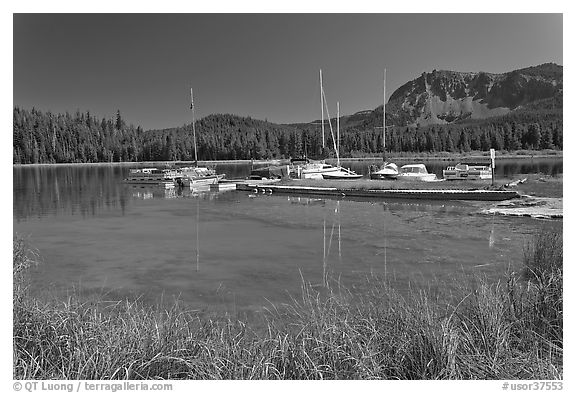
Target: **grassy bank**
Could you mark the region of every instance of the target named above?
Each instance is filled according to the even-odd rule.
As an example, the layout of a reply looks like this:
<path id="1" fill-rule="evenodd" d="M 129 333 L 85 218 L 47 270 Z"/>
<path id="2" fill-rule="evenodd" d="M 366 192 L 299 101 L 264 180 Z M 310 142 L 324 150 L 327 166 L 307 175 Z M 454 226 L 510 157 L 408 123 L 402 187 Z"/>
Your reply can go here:
<path id="1" fill-rule="evenodd" d="M 562 235 L 557 233 L 541 232 L 525 250 L 525 269 L 515 274 L 510 273 L 504 281 L 490 284 L 477 277 L 457 293 L 441 296 L 424 290 L 401 294 L 379 277 L 367 276 L 364 290 L 353 293 L 334 285 L 319 292 L 304 283 L 300 297 L 285 305 L 273 306 L 262 315 L 262 323 L 254 325 L 225 315 L 208 317 L 175 304 L 169 310 L 145 306 L 136 302 L 98 302 L 84 303 L 74 296 L 63 303 L 53 304 L 32 297 L 26 287 L 26 272 L 35 259 L 21 239 L 14 239 L 14 354 L 14 378 L 25 379 L 296 379 L 562 379 L 562 314 Z"/>

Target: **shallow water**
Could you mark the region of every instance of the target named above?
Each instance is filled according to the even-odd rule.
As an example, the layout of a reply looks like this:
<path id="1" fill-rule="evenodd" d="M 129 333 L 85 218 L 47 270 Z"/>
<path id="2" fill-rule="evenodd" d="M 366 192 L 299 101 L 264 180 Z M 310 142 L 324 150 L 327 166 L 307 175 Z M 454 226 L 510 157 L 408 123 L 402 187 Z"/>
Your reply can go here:
<path id="1" fill-rule="evenodd" d="M 496 279 L 509 267 L 520 268 L 524 245 L 542 225 L 561 227 L 562 223 L 523 218 L 479 215 L 478 210 L 491 204 L 486 202 L 449 202 L 393 200 L 379 202 L 341 199 L 303 198 L 229 191 L 219 193 L 200 190 L 167 190 L 126 185 L 121 181 L 129 169 L 115 166 L 14 167 L 14 231 L 26 238 L 42 257 L 42 263 L 32 271 L 32 288 L 38 293 L 62 294 L 73 288 L 80 288 L 87 293 L 98 293 L 107 298 L 139 297 L 147 302 L 174 296 L 195 307 L 223 307 L 227 309 L 257 309 L 272 302 L 287 301 L 290 293 L 297 296 L 303 279 L 319 287 L 325 284 L 328 275 L 347 287 L 360 286 L 367 273 L 385 274 L 401 288 L 412 282 L 433 286 L 450 286 L 455 276 L 477 272 Z"/>

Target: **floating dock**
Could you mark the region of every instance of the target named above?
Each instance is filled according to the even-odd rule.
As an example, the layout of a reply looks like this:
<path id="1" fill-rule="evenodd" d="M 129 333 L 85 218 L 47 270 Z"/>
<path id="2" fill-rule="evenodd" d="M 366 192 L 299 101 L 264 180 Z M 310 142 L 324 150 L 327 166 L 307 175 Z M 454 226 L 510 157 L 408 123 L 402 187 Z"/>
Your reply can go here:
<path id="1" fill-rule="evenodd" d="M 262 186 L 276 183 L 280 181 L 280 179 L 263 179 L 259 180 L 237 179 L 238 180 L 230 179 L 222 179 L 216 184 L 210 184 L 210 191 L 221 191 L 234 190 L 239 189 L 240 186 L 248 184 Z"/>
<path id="2" fill-rule="evenodd" d="M 331 187 L 286 186 L 269 184 L 256 184 L 248 182 L 236 185 L 236 189 L 241 191 L 306 195 L 334 196 L 339 197 L 360 197 L 385 199 L 389 198 L 406 199 L 450 200 L 502 201 L 520 197 L 517 191 L 483 190 L 423 189 L 390 189 L 374 190 L 342 189 Z"/>
<path id="3" fill-rule="evenodd" d="M 210 184 L 210 191 L 219 191 L 236 190 L 237 188 L 237 183 L 229 182 L 222 182 L 214 184 Z"/>

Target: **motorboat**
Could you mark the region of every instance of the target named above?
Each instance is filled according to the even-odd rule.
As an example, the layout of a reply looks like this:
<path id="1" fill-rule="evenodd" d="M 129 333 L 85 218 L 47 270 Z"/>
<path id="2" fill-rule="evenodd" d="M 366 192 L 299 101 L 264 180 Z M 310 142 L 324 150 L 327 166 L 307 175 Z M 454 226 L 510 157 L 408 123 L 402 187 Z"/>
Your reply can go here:
<path id="1" fill-rule="evenodd" d="M 182 167 L 175 170 L 176 175 L 174 180 L 177 186 L 182 186 L 189 187 L 191 186 L 217 184 L 226 175 L 222 174 L 217 174 L 215 170 L 211 168 L 194 166 L 192 167 Z"/>
<path id="2" fill-rule="evenodd" d="M 249 179 L 257 180 L 268 179 L 279 179 L 289 177 L 291 170 L 290 165 L 273 165 L 260 168 L 252 169 L 249 176 Z"/>
<path id="3" fill-rule="evenodd" d="M 443 175 L 444 179 L 449 180 L 488 180 L 492 179 L 492 168 L 490 164 L 471 164 L 460 163 L 454 166 L 448 166 L 447 169 L 443 170 Z"/>
<path id="4" fill-rule="evenodd" d="M 143 185 L 160 186 L 166 188 L 174 188 L 174 179 L 177 174 L 173 171 L 164 169 L 152 168 L 140 168 L 138 169 L 130 169 L 128 176 L 124 181 L 125 183 Z"/>
<path id="5" fill-rule="evenodd" d="M 374 180 L 393 180 L 397 179 L 399 172 L 398 166 L 394 163 L 385 162 L 382 166 L 378 167 L 379 166 L 374 165 L 370 167 L 370 178 Z"/>
<path id="6" fill-rule="evenodd" d="M 128 177 L 124 181 L 125 183 L 141 185 L 154 185 L 161 186 L 165 188 L 172 188 L 176 185 L 174 180 L 177 175 L 176 171 L 170 170 L 163 170 L 155 168 L 139 168 L 137 169 L 130 169 Z"/>
<path id="7" fill-rule="evenodd" d="M 299 161 L 292 164 L 291 173 L 293 177 L 300 179 L 324 179 L 323 175 L 326 173 L 338 171 L 338 168 L 326 163 L 322 160 L 323 161 L 316 161 L 308 160 L 304 162 Z"/>
<path id="8" fill-rule="evenodd" d="M 401 167 L 399 173 L 397 177 L 398 180 L 421 181 L 434 181 L 438 179 L 434 173 L 428 173 L 425 164 L 409 164 Z"/>

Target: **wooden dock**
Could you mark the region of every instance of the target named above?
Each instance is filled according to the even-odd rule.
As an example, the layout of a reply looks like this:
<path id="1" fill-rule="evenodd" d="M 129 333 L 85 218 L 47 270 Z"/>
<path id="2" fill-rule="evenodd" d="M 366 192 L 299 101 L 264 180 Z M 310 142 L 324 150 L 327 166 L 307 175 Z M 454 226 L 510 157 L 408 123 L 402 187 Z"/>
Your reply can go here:
<path id="1" fill-rule="evenodd" d="M 499 190 L 468 190 L 446 189 L 396 189 L 374 190 L 346 189 L 341 189 L 333 187 L 316 187 L 294 186 L 287 186 L 268 184 L 256 184 L 247 182 L 242 184 L 237 184 L 236 189 L 240 191 L 245 191 L 261 193 L 274 193 L 323 196 L 376 198 L 383 199 L 393 198 L 402 199 L 450 200 L 502 201 L 520 197 L 517 191 Z"/>

